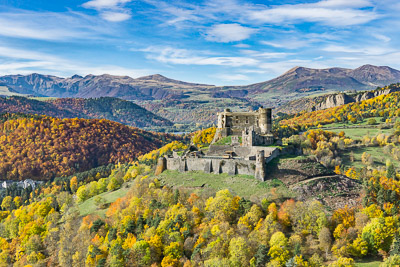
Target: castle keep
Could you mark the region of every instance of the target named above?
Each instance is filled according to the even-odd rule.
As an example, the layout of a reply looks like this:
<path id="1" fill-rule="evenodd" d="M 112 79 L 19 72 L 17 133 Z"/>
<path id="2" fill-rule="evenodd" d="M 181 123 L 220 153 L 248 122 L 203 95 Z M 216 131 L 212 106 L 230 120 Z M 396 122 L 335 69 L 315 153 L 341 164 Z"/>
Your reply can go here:
<path id="1" fill-rule="evenodd" d="M 272 113 L 270 108 L 261 108 L 256 111 L 244 112 L 231 112 L 228 108 L 222 112 L 217 114 L 218 118 L 218 126 L 216 133 L 208 151 L 199 151 L 193 146 L 182 155 L 180 157 L 176 152 L 171 156 L 160 159 L 158 165 L 158 169 L 165 170 L 163 169 L 177 170 L 182 172 L 191 171 L 203 171 L 209 173 L 227 173 L 231 175 L 242 174 L 247 175 L 251 175 L 260 180 L 264 181 L 266 178 L 266 163 L 280 154 L 279 148 L 268 146 L 274 144 L 274 137 L 272 133 Z"/>

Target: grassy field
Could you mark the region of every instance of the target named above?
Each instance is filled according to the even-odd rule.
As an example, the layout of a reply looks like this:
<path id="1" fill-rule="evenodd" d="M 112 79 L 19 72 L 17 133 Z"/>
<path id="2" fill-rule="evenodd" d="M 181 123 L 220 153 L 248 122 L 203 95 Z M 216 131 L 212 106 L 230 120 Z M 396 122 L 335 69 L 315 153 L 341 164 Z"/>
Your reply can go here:
<path id="1" fill-rule="evenodd" d="M 358 267 L 379 267 L 379 265 L 383 262 L 379 261 L 369 261 L 371 262 L 364 261 L 360 262 L 362 261 L 358 262 L 356 262 L 355 266 Z"/>
<path id="2" fill-rule="evenodd" d="M 96 196 L 87 200 L 80 204 L 79 204 L 78 208 L 81 216 L 85 216 L 91 214 L 96 214 L 102 217 L 106 217 L 105 216 L 106 209 L 99 209 L 96 204 L 94 200 Z M 133 184 L 131 183 L 125 183 L 121 188 L 115 191 L 109 192 L 105 192 L 101 194 L 97 195 L 101 197 L 105 200 L 105 204 L 108 204 L 113 202 L 117 199 L 122 197 L 126 195 L 129 190 L 129 187 Z"/>
<path id="3" fill-rule="evenodd" d="M 232 193 L 248 199 L 253 198 L 263 199 L 264 198 L 271 199 L 293 197 L 294 194 L 280 181 L 276 179 L 264 182 L 258 181 L 253 176 L 238 175 L 234 176 L 226 174 L 208 174 L 201 172 L 193 172 L 181 173 L 177 171 L 171 171 L 169 170 L 162 173 L 158 178 L 163 184 L 174 187 L 181 187 L 195 192 L 202 193 L 202 191 L 216 192 L 222 189 L 229 189 Z"/>
<path id="4" fill-rule="evenodd" d="M 366 128 L 352 128 L 350 127 L 358 126 L 368 126 L 368 119 L 366 119 L 362 122 L 356 124 L 348 123 L 335 123 L 324 125 L 323 124 L 322 129 L 326 129 L 326 130 L 338 133 L 342 131 L 345 132 L 346 136 L 347 136 L 353 139 L 361 139 L 363 136 L 368 135 L 372 137 L 377 135 L 381 133 L 387 134 L 391 134 L 392 133 L 392 129 L 380 129 L 378 128 L 379 124 L 382 124 L 381 121 L 381 117 L 372 117 L 377 121 L 378 125 L 371 125 L 370 127 Z M 339 128 L 341 127 L 348 127 L 350 128 Z"/>
<path id="5" fill-rule="evenodd" d="M 351 152 L 347 151 L 341 155 L 343 160 L 343 164 L 346 166 L 353 166 L 357 168 L 365 167 L 366 165 L 362 163 L 361 159 L 362 153 L 366 152 L 372 156 L 374 161 L 373 166 L 374 167 L 376 167 L 381 166 L 381 167 L 385 166 L 386 162 L 386 160 L 390 159 L 396 168 L 400 168 L 400 162 L 395 160 L 393 160 L 391 156 L 383 153 L 383 148 L 381 147 L 362 147 L 360 148 L 354 148 L 352 149 L 354 157 L 354 162 L 350 162 L 350 156 Z"/>
<path id="6" fill-rule="evenodd" d="M 368 135 L 371 137 L 375 136 L 381 133 L 387 134 L 391 134 L 392 133 L 392 129 L 387 129 L 369 128 L 349 128 L 345 129 L 330 129 L 328 130 L 334 132 L 338 133 L 342 131 L 344 132 L 346 136 L 351 138 L 354 139 L 362 139 L 362 137 Z"/>

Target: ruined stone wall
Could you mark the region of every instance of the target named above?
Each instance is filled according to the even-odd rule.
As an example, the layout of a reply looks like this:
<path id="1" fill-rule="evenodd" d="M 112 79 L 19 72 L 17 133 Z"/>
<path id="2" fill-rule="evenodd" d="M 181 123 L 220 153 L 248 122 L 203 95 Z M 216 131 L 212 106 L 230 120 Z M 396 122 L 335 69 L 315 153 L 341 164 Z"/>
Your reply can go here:
<path id="1" fill-rule="evenodd" d="M 218 159 L 196 158 L 189 158 L 185 159 L 175 158 L 167 158 L 167 169 L 172 170 L 177 170 L 182 172 L 189 171 L 203 171 L 207 173 L 216 173 L 214 174 L 226 173 L 232 175 L 249 175 L 254 176 L 256 167 L 256 162 L 252 161 L 232 159 Z"/>
<path id="2" fill-rule="evenodd" d="M 281 151 L 277 148 L 273 147 L 251 146 L 248 147 L 244 146 L 237 146 L 233 147 L 228 145 L 223 146 L 217 145 L 211 145 L 208 152 L 207 153 L 208 156 L 223 156 L 225 153 L 225 151 L 234 151 L 237 156 L 245 159 L 249 159 L 249 157 L 255 157 L 257 151 L 263 150 L 266 158 L 271 157 L 275 157 L 279 155 Z"/>

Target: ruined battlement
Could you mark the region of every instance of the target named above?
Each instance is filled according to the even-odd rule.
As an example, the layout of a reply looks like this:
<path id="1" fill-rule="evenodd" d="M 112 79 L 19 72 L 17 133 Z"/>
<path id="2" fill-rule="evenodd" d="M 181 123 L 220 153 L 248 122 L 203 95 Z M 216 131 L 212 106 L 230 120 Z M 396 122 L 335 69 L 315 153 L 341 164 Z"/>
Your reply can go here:
<path id="1" fill-rule="evenodd" d="M 271 108 L 264 108 L 260 107 L 257 111 L 241 112 L 231 112 L 230 109 L 225 109 L 223 112 L 217 113 L 218 119 L 218 128 L 224 132 L 226 132 L 226 136 L 233 135 L 241 135 L 242 131 L 246 128 L 252 127 L 257 134 L 263 135 L 267 134 L 271 134 L 272 130 L 272 112 Z"/>
<path id="2" fill-rule="evenodd" d="M 232 175 L 240 174 L 253 176 L 257 179 L 264 181 L 267 175 L 266 164 L 268 162 L 280 154 L 280 150 L 275 147 L 267 147 L 274 143 L 274 137 L 272 133 L 272 118 L 271 109 L 267 108 L 261 108 L 256 111 L 244 112 L 232 112 L 228 109 L 218 114 L 218 127 L 212 143 L 209 148 L 207 153 L 198 150 L 196 146 L 191 146 L 182 156 L 178 156 L 175 152 L 173 156 L 160 160 L 156 170 L 159 172 L 165 169 L 173 170 L 177 170 L 181 172 L 194 171 L 203 171 L 207 173 L 226 173 Z M 223 145 L 216 143 L 223 138 L 227 138 L 231 141 L 228 145 L 223 141 Z"/>

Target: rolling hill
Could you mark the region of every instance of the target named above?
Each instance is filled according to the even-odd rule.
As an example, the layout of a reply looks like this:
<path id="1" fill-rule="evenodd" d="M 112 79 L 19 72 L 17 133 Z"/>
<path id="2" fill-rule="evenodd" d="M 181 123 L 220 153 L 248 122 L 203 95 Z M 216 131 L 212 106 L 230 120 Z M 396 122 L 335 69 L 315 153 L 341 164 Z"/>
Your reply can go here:
<path id="1" fill-rule="evenodd" d="M 70 175 L 77 172 L 86 171 L 93 168 L 111 163 L 126 162 L 131 162 L 139 155 L 160 147 L 162 143 L 161 139 L 171 140 L 171 136 L 152 133 L 107 120 L 89 119 L 60 119 L 51 117 L 25 114 L 17 114 L 3 113 L 0 118 L 0 175 L 2 179 L 17 180 L 28 179 L 46 180 L 56 177 Z"/>
<path id="2" fill-rule="evenodd" d="M 138 127 L 171 126 L 172 122 L 155 114 L 129 101 L 109 97 L 91 98 L 84 99 L 82 98 L 69 98 L 51 99 L 43 101 L 16 96 L 10 97 L 0 97 L 0 112 L 14 112 L 45 115 L 60 118 L 74 118 L 99 119 L 107 119 L 131 126 Z"/>

